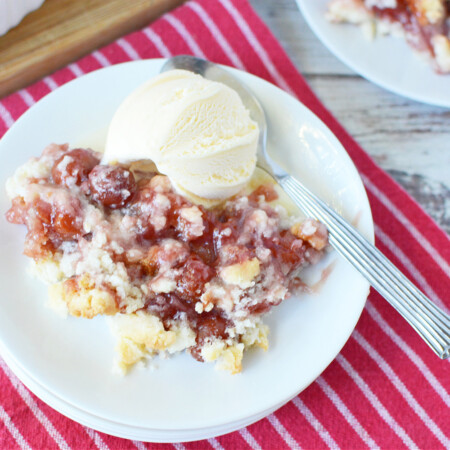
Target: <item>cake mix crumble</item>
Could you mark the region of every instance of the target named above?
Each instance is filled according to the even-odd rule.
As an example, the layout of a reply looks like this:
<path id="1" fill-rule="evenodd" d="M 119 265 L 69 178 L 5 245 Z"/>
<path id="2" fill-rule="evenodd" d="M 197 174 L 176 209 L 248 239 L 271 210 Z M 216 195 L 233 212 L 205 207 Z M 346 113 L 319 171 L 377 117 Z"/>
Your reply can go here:
<path id="1" fill-rule="evenodd" d="M 289 221 L 282 208 L 272 206 L 278 195 L 271 184 L 263 184 L 248 195 L 237 195 L 218 207 L 208 210 L 176 193 L 167 177 L 154 172 L 136 170 L 125 165 L 104 165 L 100 163 L 101 155 L 89 149 L 71 149 L 66 145 L 53 144 L 45 148 L 41 156 L 28 161 L 8 180 L 7 189 L 12 205 L 6 216 L 9 222 L 27 226 L 24 253 L 35 261 L 35 272 L 49 284 L 51 302 L 73 316 L 89 318 L 99 315 L 111 315 L 111 326 L 117 338 L 117 365 L 125 371 L 134 364 L 158 354 L 187 350 L 197 361 L 217 361 L 219 367 L 235 373 L 240 371 L 244 349 L 253 346 L 267 348 L 268 327 L 262 323 L 262 316 L 303 286 L 299 276 L 302 269 L 319 261 L 327 246 L 328 238 L 326 228 L 315 220 Z"/>

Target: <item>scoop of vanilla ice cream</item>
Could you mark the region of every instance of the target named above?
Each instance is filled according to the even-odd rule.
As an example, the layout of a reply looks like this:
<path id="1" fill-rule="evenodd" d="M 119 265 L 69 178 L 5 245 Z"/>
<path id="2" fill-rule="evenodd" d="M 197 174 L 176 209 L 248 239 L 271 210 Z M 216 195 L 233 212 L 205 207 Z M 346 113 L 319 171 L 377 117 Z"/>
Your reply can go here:
<path id="1" fill-rule="evenodd" d="M 160 74 L 143 85 L 129 95 L 119 107 L 114 116 L 109 128 L 103 162 L 129 163 L 133 161 L 150 160 L 156 164 L 158 170 L 169 177 L 174 186 L 185 195 L 207 199 L 224 199 L 237 193 L 249 180 L 254 170 L 256 162 L 256 153 L 259 130 L 257 124 L 251 119 L 238 94 L 226 85 L 208 80 L 191 72 L 182 70 L 174 70 Z"/>

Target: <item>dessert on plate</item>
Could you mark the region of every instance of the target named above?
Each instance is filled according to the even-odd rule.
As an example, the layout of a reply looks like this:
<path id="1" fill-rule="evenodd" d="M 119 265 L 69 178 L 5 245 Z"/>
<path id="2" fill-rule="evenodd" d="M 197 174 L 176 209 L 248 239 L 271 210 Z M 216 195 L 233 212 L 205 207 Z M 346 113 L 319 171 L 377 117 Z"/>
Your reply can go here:
<path id="1" fill-rule="evenodd" d="M 403 37 L 414 50 L 428 61 L 437 73 L 446 74 L 450 73 L 450 0 L 331 0 L 328 5 L 327 18 L 333 22 L 357 24 L 362 26 L 367 36 L 372 39 L 376 34 L 388 34 Z"/>
<path id="2" fill-rule="evenodd" d="M 7 192 L 13 203 L 6 217 L 12 223 L 27 225 L 24 253 L 33 260 L 35 274 L 49 284 L 50 304 L 66 314 L 87 318 L 106 314 L 117 341 L 117 365 L 123 372 L 140 361 L 185 350 L 199 361 L 216 361 L 218 367 L 234 373 L 241 371 L 244 349 L 254 346 L 268 348 L 268 329 L 262 319 L 265 313 L 295 292 L 306 288 L 298 275 L 306 266 L 316 263 L 326 251 L 328 240 L 326 227 L 312 219 L 299 219 L 289 214 L 279 199 L 279 193 L 271 180 L 255 171 L 258 130 L 236 92 L 225 86 L 184 71 L 172 71 L 157 76 L 130 95 L 119 108 L 112 120 L 104 154 L 85 148 L 70 148 L 67 144 L 46 146 L 40 157 L 30 159 L 7 181 Z"/>

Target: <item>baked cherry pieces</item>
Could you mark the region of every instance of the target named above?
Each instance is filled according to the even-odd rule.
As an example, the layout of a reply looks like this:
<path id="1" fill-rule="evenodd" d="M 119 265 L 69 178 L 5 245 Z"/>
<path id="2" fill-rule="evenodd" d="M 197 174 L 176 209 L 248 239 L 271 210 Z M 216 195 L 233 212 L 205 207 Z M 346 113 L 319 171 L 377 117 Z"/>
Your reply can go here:
<path id="1" fill-rule="evenodd" d="M 169 354 L 186 350 L 198 361 L 216 361 L 219 368 L 235 373 L 240 371 L 244 349 L 254 346 L 268 347 L 268 329 L 262 320 L 263 316 L 292 293 L 306 288 L 299 277 L 303 268 L 319 261 L 327 247 L 328 235 L 325 226 L 311 219 L 301 221 L 289 216 L 283 206 L 277 203 L 278 195 L 272 184 L 262 184 L 248 195 L 239 194 L 211 210 L 193 203 L 175 191 L 166 176 L 123 165 L 100 165 L 101 155 L 89 149 L 69 149 L 67 145 L 50 144 L 39 157 L 31 159 L 8 180 L 7 191 L 13 205 L 7 213 L 8 222 L 27 226 L 24 253 L 34 261 L 35 274 L 50 285 L 50 302 L 56 308 L 77 317 L 91 318 L 98 315 L 110 315 L 111 327 L 117 338 L 117 366 L 124 371 L 136 363 L 160 354 Z"/>

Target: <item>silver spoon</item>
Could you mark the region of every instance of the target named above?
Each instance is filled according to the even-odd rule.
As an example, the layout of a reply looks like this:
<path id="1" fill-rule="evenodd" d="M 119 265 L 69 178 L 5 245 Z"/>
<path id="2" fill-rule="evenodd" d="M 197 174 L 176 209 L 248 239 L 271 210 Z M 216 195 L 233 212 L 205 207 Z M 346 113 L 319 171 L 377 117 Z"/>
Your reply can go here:
<path id="1" fill-rule="evenodd" d="M 170 58 L 163 66 L 161 71 L 177 69 L 189 70 L 211 80 L 222 82 L 237 91 L 252 117 L 258 124 L 260 130 L 257 159 L 257 166 L 272 176 L 302 211 L 325 224 L 328 228 L 330 244 L 360 272 L 369 282 L 408 322 L 434 351 L 440 358 L 445 359 L 450 356 L 450 316 L 439 308 L 410 282 L 385 256 L 370 243 L 354 228 L 339 215 L 298 181 L 272 161 L 267 153 L 266 144 L 267 129 L 264 111 L 258 101 L 248 89 L 228 71 L 208 61 L 191 56 L 183 55 Z"/>

